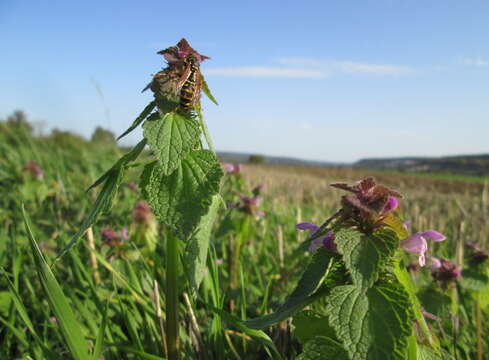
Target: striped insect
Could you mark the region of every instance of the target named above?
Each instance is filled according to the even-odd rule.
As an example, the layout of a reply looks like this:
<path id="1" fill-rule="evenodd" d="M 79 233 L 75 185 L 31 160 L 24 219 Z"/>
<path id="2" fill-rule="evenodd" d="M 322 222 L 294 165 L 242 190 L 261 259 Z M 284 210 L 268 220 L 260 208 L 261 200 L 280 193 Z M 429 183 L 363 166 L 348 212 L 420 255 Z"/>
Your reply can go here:
<path id="1" fill-rule="evenodd" d="M 182 39 L 178 44 L 158 52 L 158 54 L 163 55 L 168 64 L 166 68 L 154 75 L 152 81 L 145 87 L 144 91 L 150 88 L 154 92 L 156 97 L 161 96 L 165 98 L 171 95 L 172 101 L 178 102 L 178 111 L 187 113 L 198 106 L 202 89 L 210 97 L 213 102 L 217 103 L 210 93 L 206 83 L 200 71 L 200 63 L 210 57 L 200 54 L 190 46 L 186 40 Z"/>
<path id="2" fill-rule="evenodd" d="M 177 84 L 177 89 L 180 95 L 179 102 L 179 109 L 183 112 L 188 112 L 197 105 L 200 99 L 202 83 L 202 76 L 200 72 L 199 60 L 197 58 L 194 54 L 191 54 L 184 59 L 185 69 Z"/>

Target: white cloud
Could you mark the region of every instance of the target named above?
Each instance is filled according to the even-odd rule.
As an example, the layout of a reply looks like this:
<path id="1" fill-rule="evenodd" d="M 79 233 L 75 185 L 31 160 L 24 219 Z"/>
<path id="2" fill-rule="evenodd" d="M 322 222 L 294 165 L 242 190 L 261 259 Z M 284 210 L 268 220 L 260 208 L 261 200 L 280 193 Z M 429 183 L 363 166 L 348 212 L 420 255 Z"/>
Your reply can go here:
<path id="1" fill-rule="evenodd" d="M 337 64 L 342 71 L 348 73 L 361 73 L 377 75 L 382 75 L 395 76 L 408 74 L 414 72 L 411 68 L 404 66 L 391 65 L 383 64 L 376 64 L 358 63 L 346 61 L 342 61 L 337 63 Z"/>
<path id="2" fill-rule="evenodd" d="M 364 63 L 349 61 L 325 60 L 297 57 L 292 57 L 290 58 L 281 58 L 276 61 L 282 64 L 294 66 L 308 66 L 323 70 L 332 73 L 366 74 L 375 75 L 394 76 L 405 75 L 414 72 L 414 70 L 406 66 L 387 64 L 380 64 Z"/>
<path id="3" fill-rule="evenodd" d="M 464 58 L 463 61 L 465 65 L 476 66 L 485 66 L 489 65 L 489 62 L 486 60 L 479 57 L 476 57 L 472 58 Z"/>
<path id="4" fill-rule="evenodd" d="M 234 67 L 214 68 L 206 69 L 206 75 L 210 75 L 234 77 L 263 77 L 286 78 L 324 78 L 329 74 L 321 69 L 308 69 L 292 67 L 269 67 L 247 66 L 243 67 Z"/>
<path id="5" fill-rule="evenodd" d="M 263 78 L 267 77 L 280 78 L 323 78 L 335 74 L 364 74 L 382 76 L 398 76 L 412 73 L 414 70 L 406 66 L 402 66 L 387 64 L 377 64 L 363 63 L 348 61 L 335 61 L 310 58 L 296 57 L 280 58 L 276 60 L 279 66 L 252 66 L 230 67 L 214 68 L 206 69 L 206 74 L 218 76 L 237 77 L 259 77 Z"/>

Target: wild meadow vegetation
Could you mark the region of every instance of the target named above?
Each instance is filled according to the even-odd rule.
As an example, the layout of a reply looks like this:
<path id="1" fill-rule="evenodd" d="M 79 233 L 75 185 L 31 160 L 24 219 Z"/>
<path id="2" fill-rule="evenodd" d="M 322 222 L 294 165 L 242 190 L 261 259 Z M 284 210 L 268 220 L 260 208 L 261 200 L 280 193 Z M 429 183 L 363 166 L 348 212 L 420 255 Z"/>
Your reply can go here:
<path id="1" fill-rule="evenodd" d="M 486 182 L 338 168 L 219 164 L 199 108 L 200 88 L 212 98 L 197 65 L 206 58 L 182 42 L 161 52 L 169 64 L 149 84 L 156 97 L 128 130 L 142 124 L 144 138 L 133 149 L 118 148 L 112 135 L 99 129 L 89 141 L 67 132 L 56 131 L 46 136 L 36 136 L 28 122 L 18 113 L 0 123 L 0 324 L 0 359 L 353 359 L 486 359 L 489 355 L 489 283 L 488 271 L 489 227 L 489 186 Z"/>

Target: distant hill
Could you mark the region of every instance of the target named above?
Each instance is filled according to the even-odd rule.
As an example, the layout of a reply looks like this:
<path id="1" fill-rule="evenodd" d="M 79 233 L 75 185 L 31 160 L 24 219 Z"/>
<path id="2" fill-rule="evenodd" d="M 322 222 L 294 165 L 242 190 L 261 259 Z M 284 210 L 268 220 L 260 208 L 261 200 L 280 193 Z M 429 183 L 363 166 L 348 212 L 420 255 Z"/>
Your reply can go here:
<path id="1" fill-rule="evenodd" d="M 291 165 L 321 167 L 339 167 L 343 166 L 373 170 L 382 170 L 406 172 L 421 173 L 445 173 L 457 175 L 478 176 L 489 176 L 489 154 L 465 155 L 438 157 L 409 157 L 387 158 L 370 158 L 362 159 L 352 164 L 348 163 L 325 161 L 316 161 L 287 157 L 283 157 L 260 155 L 246 153 L 226 152 L 222 151 L 217 153 L 219 158 L 222 162 L 241 163 L 248 163 L 251 156 L 262 158 L 265 163 L 273 165 Z"/>
<path id="2" fill-rule="evenodd" d="M 353 164 L 354 167 L 376 170 L 389 170 L 422 173 L 436 172 L 439 173 L 448 173 L 460 175 L 481 176 L 485 176 L 489 175 L 489 154 L 480 154 L 476 155 L 465 155 L 438 157 L 411 157 L 389 158 L 372 158 L 362 159 Z"/>
<path id="3" fill-rule="evenodd" d="M 318 161 L 299 159 L 298 158 L 284 157 L 262 155 L 257 155 L 263 159 L 266 164 L 279 165 L 297 165 L 306 166 L 325 167 L 346 165 L 348 164 L 336 162 Z M 251 156 L 258 156 L 255 154 L 244 153 L 226 152 L 218 151 L 217 154 L 221 162 L 238 163 L 248 163 Z"/>

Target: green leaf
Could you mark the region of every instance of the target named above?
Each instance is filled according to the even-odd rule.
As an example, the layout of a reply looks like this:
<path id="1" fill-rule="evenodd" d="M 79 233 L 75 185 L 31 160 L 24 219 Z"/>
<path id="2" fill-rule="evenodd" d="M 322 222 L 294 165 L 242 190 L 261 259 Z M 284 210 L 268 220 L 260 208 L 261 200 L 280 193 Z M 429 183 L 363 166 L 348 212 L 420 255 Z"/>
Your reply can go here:
<path id="1" fill-rule="evenodd" d="M 78 240 L 85 232 L 88 228 L 94 224 L 100 214 L 110 210 L 113 199 L 117 193 L 118 188 L 123 178 L 127 164 L 136 160 L 143 150 L 146 144 L 146 140 L 142 139 L 132 150 L 125 154 L 105 173 L 90 186 L 87 190 L 88 191 L 104 182 L 104 185 L 95 202 L 92 206 L 88 214 L 85 218 L 76 234 L 72 238 L 68 244 L 60 253 L 56 258 L 54 262 L 56 262 L 68 251 L 75 245 Z"/>
<path id="2" fill-rule="evenodd" d="M 427 312 L 443 319 L 449 319 L 451 316 L 450 311 L 451 301 L 451 297 L 448 295 L 443 293 L 440 289 L 435 287 L 431 285 L 426 287 L 422 289 L 418 292 L 417 296 L 421 304 L 426 311 Z"/>
<path id="3" fill-rule="evenodd" d="M 309 264 L 304 272 L 295 289 L 286 300 L 274 313 L 246 321 L 245 325 L 251 328 L 258 329 L 263 329 L 294 315 L 298 311 L 308 304 L 327 293 L 328 289 L 323 289 L 315 294 L 321 284 L 330 263 L 337 255 L 324 249 L 318 249 L 314 254 Z"/>
<path id="4" fill-rule="evenodd" d="M 207 97 L 214 103 L 217 105 L 219 104 L 212 94 L 203 76 L 204 75 L 201 75 L 202 87 L 201 85 L 202 90 Z"/>
<path id="5" fill-rule="evenodd" d="M 348 354 L 341 345 L 337 342 L 327 337 L 317 336 L 312 339 L 305 344 L 303 352 L 297 358 L 297 360 L 348 360 Z"/>
<path id="6" fill-rule="evenodd" d="M 487 270 L 485 265 L 481 266 L 477 266 L 467 267 L 463 270 L 461 274 L 460 285 L 464 288 L 470 290 L 480 291 L 486 288 L 489 284 L 489 277 L 487 273 Z"/>
<path id="7" fill-rule="evenodd" d="M 9 328 L 10 332 L 21 342 L 23 346 L 28 347 L 29 343 L 27 339 L 26 334 L 22 331 L 18 329 L 12 324 L 11 323 L 4 320 L 2 316 L 0 316 L 0 323 L 1 323 L 7 328 Z"/>
<path id="8" fill-rule="evenodd" d="M 400 219 L 393 213 L 388 213 L 385 217 L 382 221 L 382 222 L 394 231 L 397 235 L 399 239 L 404 239 L 408 237 L 409 235 L 408 231 L 406 229 Z"/>
<path id="9" fill-rule="evenodd" d="M 176 170 L 171 175 L 165 176 L 158 162 L 145 166 L 141 180 L 141 186 L 143 193 L 159 220 L 163 222 L 174 234 L 184 240 L 188 239 L 195 230 L 202 216 L 206 214 L 211 204 L 213 195 L 219 192 L 220 180 L 223 175 L 221 167 L 214 154 L 208 150 L 198 150 L 190 153 L 182 161 Z"/>
<path id="10" fill-rule="evenodd" d="M 143 151 L 146 144 L 146 139 L 141 140 L 132 150 L 125 154 L 107 171 L 90 186 L 87 190 L 88 191 L 96 187 L 115 174 L 121 168 L 125 166 L 129 163 L 135 161 L 142 151 Z"/>
<path id="11" fill-rule="evenodd" d="M 416 294 L 415 287 L 411 278 L 408 272 L 400 259 L 402 258 L 403 254 L 403 250 L 398 250 L 396 257 L 395 263 L 393 267 L 394 273 L 396 277 L 399 282 L 407 292 L 409 296 L 410 300 L 412 304 L 412 309 L 414 313 L 415 319 L 419 325 L 420 329 L 420 333 L 427 339 L 429 344 L 438 348 L 439 344 L 437 339 L 431 332 L 421 311 L 421 305 Z"/>
<path id="12" fill-rule="evenodd" d="M 56 262 L 68 251 L 75 245 L 78 240 L 85 232 L 88 228 L 94 224 L 100 214 L 104 212 L 109 211 L 112 205 L 113 199 L 117 193 L 118 188 L 123 178 L 125 167 L 121 166 L 122 167 L 115 168 L 106 178 L 102 189 L 98 195 L 88 214 L 85 218 L 76 234 L 72 238 L 65 248 L 63 248 L 59 255 L 56 258 L 54 262 Z"/>
<path id="13" fill-rule="evenodd" d="M 148 360 L 165 360 L 167 359 L 156 355 L 150 354 L 132 347 L 123 345 L 115 345 L 116 348 L 123 351 L 124 352 L 136 355 L 141 359 Z"/>
<path id="14" fill-rule="evenodd" d="M 204 276 L 204 271 L 206 267 L 206 263 L 209 244 L 212 228 L 218 214 L 218 210 L 221 204 L 219 197 L 219 195 L 214 195 L 208 212 L 201 219 L 196 232 L 192 238 L 188 241 L 185 252 L 185 257 L 183 262 L 185 265 L 185 270 L 189 280 L 189 284 L 193 291 L 197 291 Z"/>
<path id="15" fill-rule="evenodd" d="M 160 168 L 164 175 L 169 175 L 177 168 L 181 161 L 195 146 L 199 142 L 200 130 L 198 122 L 190 117 L 177 113 L 174 112 L 165 114 L 163 117 L 157 117 L 154 119 L 149 119 L 143 126 L 144 131 L 143 133 L 160 164 Z"/>
<path id="16" fill-rule="evenodd" d="M 256 340 L 266 347 L 269 351 L 270 350 L 274 359 L 282 359 L 281 355 L 276 348 L 273 342 L 268 335 L 264 332 L 260 330 L 252 329 L 248 327 L 238 318 L 231 314 L 227 313 L 227 312 L 213 307 L 209 305 L 209 308 L 216 313 L 220 315 L 225 322 L 235 327 L 240 331 Z"/>
<path id="17" fill-rule="evenodd" d="M 93 352 L 92 357 L 93 360 L 97 360 L 101 357 L 103 350 L 105 337 L 105 333 L 107 321 L 108 309 L 109 305 L 109 301 L 107 301 L 105 307 L 104 311 L 101 325 L 99 329 L 94 348 Z"/>
<path id="18" fill-rule="evenodd" d="M 4 276 L 7 282 L 8 287 L 15 307 L 19 313 L 21 318 L 33 336 L 37 337 L 37 334 L 31 321 L 23 302 L 21 297 L 5 271 L 2 267 L 0 270 Z"/>
<path id="19" fill-rule="evenodd" d="M 418 346 L 418 360 L 438 360 L 449 359 L 449 357 L 443 357 L 437 354 L 435 351 L 428 347 L 420 344 Z"/>
<path id="20" fill-rule="evenodd" d="M 382 360 L 388 359 L 393 360 L 404 360 L 406 352 L 408 338 L 412 330 L 412 322 L 409 297 L 400 284 L 390 283 L 388 284 L 379 284 L 367 290 L 350 285 L 336 287 L 331 291 L 326 309 L 329 316 L 331 326 L 336 330 L 337 337 L 343 341 L 343 346 L 348 352 L 351 359 Z"/>
<path id="21" fill-rule="evenodd" d="M 155 107 L 156 105 L 156 101 L 151 101 L 134 121 L 130 127 L 121 135 L 116 139 L 119 140 L 126 135 L 133 131 L 140 123 L 144 121 Z"/>
<path id="22" fill-rule="evenodd" d="M 329 325 L 329 321 L 327 317 L 319 314 L 311 310 L 304 310 L 294 316 L 292 324 L 294 325 L 294 336 L 298 339 L 300 343 L 304 344 L 318 336 L 324 336 L 334 338 L 335 334 L 334 329 Z"/>
<path id="23" fill-rule="evenodd" d="M 343 229 L 335 233 L 335 241 L 339 253 L 342 254 L 347 269 L 350 271 L 353 282 L 357 285 L 363 288 L 370 288 L 377 280 L 380 273 L 393 255 L 399 246 L 399 241 L 396 235 L 393 231 L 387 229 L 368 235 L 352 229 Z"/>
<path id="24" fill-rule="evenodd" d="M 209 132 L 206 124 L 203 118 L 200 102 L 198 102 L 195 107 L 195 110 L 199 120 L 200 126 L 201 128 L 207 143 L 209 150 L 215 152 L 213 147 L 213 143 Z"/>
<path id="25" fill-rule="evenodd" d="M 481 290 L 478 294 L 478 299 L 481 309 L 484 310 L 488 307 L 489 307 L 489 287 L 488 285 L 485 289 Z"/>
<path id="26" fill-rule="evenodd" d="M 49 266 L 45 260 L 33 236 L 24 208 L 22 208 L 23 217 L 35 263 L 38 275 L 49 305 L 51 309 L 54 313 L 61 330 L 64 339 L 72 356 L 76 360 L 86 360 L 88 357 L 88 345 L 81 330 L 81 326 L 76 319 L 68 300 L 65 296 Z"/>

